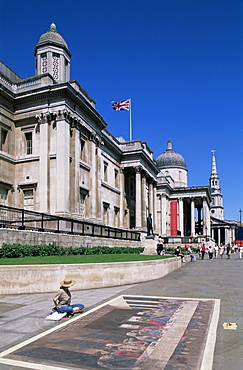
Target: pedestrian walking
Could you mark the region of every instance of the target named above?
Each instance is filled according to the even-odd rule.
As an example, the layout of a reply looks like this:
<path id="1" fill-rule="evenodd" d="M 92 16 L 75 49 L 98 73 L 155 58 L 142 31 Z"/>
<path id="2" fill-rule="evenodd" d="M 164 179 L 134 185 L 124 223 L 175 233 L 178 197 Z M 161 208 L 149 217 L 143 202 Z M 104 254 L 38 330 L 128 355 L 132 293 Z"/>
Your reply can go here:
<path id="1" fill-rule="evenodd" d="M 165 254 L 164 249 L 164 240 L 160 234 L 158 238 L 157 248 L 156 250 L 158 255 L 163 255 Z"/>
<path id="2" fill-rule="evenodd" d="M 243 245 L 240 245 L 239 250 L 239 258 L 242 259 L 243 257 Z"/>
<path id="3" fill-rule="evenodd" d="M 223 244 L 221 244 L 219 248 L 220 259 L 222 259 L 224 254 L 225 248 Z"/>
<path id="4" fill-rule="evenodd" d="M 201 247 L 198 243 L 197 252 L 198 255 L 200 259 L 201 257 Z"/>
<path id="5" fill-rule="evenodd" d="M 203 244 L 201 247 L 201 259 L 204 260 L 205 253 L 206 251 L 206 247 L 204 243 Z"/>
<path id="6" fill-rule="evenodd" d="M 216 244 L 214 248 L 214 255 L 216 259 L 218 258 L 219 246 Z"/>
<path id="7" fill-rule="evenodd" d="M 231 247 L 229 243 L 228 243 L 226 247 L 226 251 L 227 259 L 230 259 L 231 253 Z"/>
<path id="8" fill-rule="evenodd" d="M 209 259 L 212 260 L 214 251 L 213 247 L 211 245 L 208 247 L 208 251 Z"/>

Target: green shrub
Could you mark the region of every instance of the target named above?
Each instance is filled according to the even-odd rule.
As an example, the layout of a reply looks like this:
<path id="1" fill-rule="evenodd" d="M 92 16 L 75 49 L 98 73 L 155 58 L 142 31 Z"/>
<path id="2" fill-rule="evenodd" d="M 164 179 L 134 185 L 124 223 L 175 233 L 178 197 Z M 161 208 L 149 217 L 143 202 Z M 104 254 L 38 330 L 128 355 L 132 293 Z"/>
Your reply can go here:
<path id="1" fill-rule="evenodd" d="M 104 254 L 116 254 L 131 253 L 135 253 L 139 254 L 143 252 L 144 248 L 140 247 L 134 247 L 136 248 L 128 247 L 110 247 L 106 246 L 82 247 L 70 247 L 66 248 L 64 247 L 60 247 L 54 244 L 46 245 L 39 245 L 33 246 L 17 244 L 7 245 L 9 244 L 4 243 L 0 249 L 0 258 L 14 258 L 32 256 L 51 256 L 58 255 L 58 256 L 67 254 L 68 255 L 81 255 Z"/>

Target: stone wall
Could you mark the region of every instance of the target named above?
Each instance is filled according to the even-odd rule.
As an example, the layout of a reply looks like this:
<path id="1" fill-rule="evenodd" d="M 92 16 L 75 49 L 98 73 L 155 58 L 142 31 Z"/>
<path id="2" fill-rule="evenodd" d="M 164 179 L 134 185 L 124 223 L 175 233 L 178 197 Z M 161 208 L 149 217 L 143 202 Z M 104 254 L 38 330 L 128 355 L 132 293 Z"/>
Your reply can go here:
<path id="1" fill-rule="evenodd" d="M 16 243 L 26 245 L 45 245 L 54 244 L 63 247 L 81 247 L 79 246 L 88 247 L 96 246 L 123 247 L 141 247 L 141 241 L 133 241 L 121 239 L 116 239 L 97 237 L 84 236 L 67 234 L 60 233 L 42 232 L 26 230 L 21 230 L 9 229 L 1 228 L 0 233 L 1 247 L 3 243 L 12 244 Z"/>
<path id="2" fill-rule="evenodd" d="M 173 257 L 167 259 L 141 262 L 137 261 L 133 262 L 111 263 L 55 265 L 26 265 L 10 266 L 8 265 L 0 266 L 0 279 L 1 283 L 0 290 L 0 294 L 13 294 L 30 293 L 53 292 L 59 288 L 59 282 L 66 278 L 71 278 L 76 280 L 76 285 L 71 289 L 78 290 L 132 284 L 157 279 L 166 275 L 181 267 L 181 258 L 177 257 Z"/>

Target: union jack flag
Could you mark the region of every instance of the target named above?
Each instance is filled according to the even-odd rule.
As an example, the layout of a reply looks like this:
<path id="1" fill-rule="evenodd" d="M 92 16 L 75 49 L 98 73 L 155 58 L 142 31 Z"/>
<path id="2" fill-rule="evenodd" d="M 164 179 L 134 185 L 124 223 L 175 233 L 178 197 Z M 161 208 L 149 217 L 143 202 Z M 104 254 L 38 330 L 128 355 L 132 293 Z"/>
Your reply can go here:
<path id="1" fill-rule="evenodd" d="M 112 108 L 117 111 L 124 110 L 129 111 L 130 109 L 130 99 L 128 99 L 120 102 L 116 102 L 112 101 L 111 104 L 112 104 Z"/>

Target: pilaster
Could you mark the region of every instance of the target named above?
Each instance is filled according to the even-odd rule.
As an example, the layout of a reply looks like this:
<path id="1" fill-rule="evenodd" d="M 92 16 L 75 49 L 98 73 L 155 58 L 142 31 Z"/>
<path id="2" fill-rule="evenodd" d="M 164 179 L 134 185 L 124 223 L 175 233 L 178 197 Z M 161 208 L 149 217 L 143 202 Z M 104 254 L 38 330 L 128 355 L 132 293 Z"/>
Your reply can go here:
<path id="1" fill-rule="evenodd" d="M 145 230 L 147 227 L 147 201 L 146 180 L 146 175 L 147 175 L 145 171 L 144 170 L 141 174 L 142 180 L 141 197 L 141 212 L 142 222 L 142 226 Z"/>
<path id="2" fill-rule="evenodd" d="M 69 212 L 69 206 L 70 184 L 70 126 L 66 119 L 66 111 L 59 111 L 56 120 L 56 130 L 57 128 L 56 143 L 56 212 L 64 214 Z"/>
<path id="3" fill-rule="evenodd" d="M 38 121 L 38 128 L 37 132 L 39 133 L 40 137 L 40 151 L 39 174 L 39 189 L 38 187 L 39 195 L 39 211 L 45 213 L 50 211 L 50 199 L 49 194 L 50 194 L 49 190 L 50 186 L 50 171 L 49 148 L 49 132 L 50 126 L 49 126 L 51 115 L 48 111 L 46 114 L 42 114 L 37 116 L 36 117 Z"/>
<path id="4" fill-rule="evenodd" d="M 125 210 L 124 205 L 125 182 L 125 178 L 124 169 L 122 168 L 120 168 L 120 172 L 119 174 L 120 180 L 119 178 L 120 192 L 120 227 L 123 228 L 124 226 L 124 214 Z"/>

